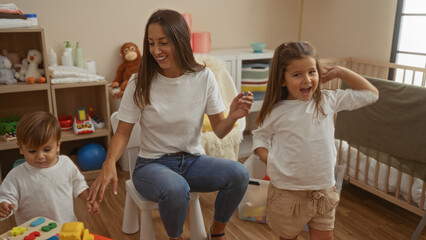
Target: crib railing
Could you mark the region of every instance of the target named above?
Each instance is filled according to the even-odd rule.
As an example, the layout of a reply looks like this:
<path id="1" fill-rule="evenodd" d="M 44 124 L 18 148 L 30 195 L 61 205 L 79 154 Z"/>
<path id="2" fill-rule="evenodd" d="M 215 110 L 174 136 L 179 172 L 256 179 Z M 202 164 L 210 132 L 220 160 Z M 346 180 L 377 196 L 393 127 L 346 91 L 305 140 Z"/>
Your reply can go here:
<path id="1" fill-rule="evenodd" d="M 386 165 L 385 184 L 383 190 L 379 189 L 379 175 L 381 163 L 377 162 L 373 171 L 373 184 L 368 184 L 368 178 L 370 169 L 370 159 L 367 155 L 365 159 L 364 178 L 360 180 L 360 153 L 357 149 L 356 159 L 351 159 L 351 149 L 350 145 L 345 153 L 342 147 L 342 139 L 340 141 L 337 158 L 337 164 L 342 164 L 342 156 L 346 155 L 345 179 L 351 183 L 380 197 L 423 217 L 426 212 L 423 208 L 425 202 L 426 182 L 423 181 L 419 205 L 413 201 L 412 191 L 415 180 L 414 176 L 410 176 L 408 196 L 405 200 L 401 195 L 401 186 L 403 173 L 397 169 L 397 179 L 394 193 L 389 191 L 391 167 Z M 361 75 L 391 80 L 402 83 L 426 87 L 426 68 L 420 68 L 407 66 L 391 63 L 379 62 L 353 58 L 330 58 L 328 59 L 321 59 L 320 62 L 322 65 L 335 66 L 344 66 L 356 72 Z M 321 86 L 326 89 L 337 89 L 341 87 L 341 79 L 337 78 Z M 349 173 L 352 160 L 355 161 L 355 171 L 352 177 Z"/>
<path id="2" fill-rule="evenodd" d="M 346 67 L 362 75 L 367 76 L 374 77 L 391 80 L 402 83 L 419 86 L 426 87 L 426 68 L 422 68 L 414 67 L 391 63 L 380 62 L 362 59 L 352 58 L 329 58 L 327 59 L 321 59 L 320 62 L 325 65 L 332 66 L 338 65 Z"/>
<path id="3" fill-rule="evenodd" d="M 392 169 L 397 172 L 397 178 L 394 192 L 389 192 L 391 167 L 387 165 L 382 165 L 378 160 L 373 168 L 373 184 L 369 183 L 370 169 L 371 165 L 369 156 L 365 156 L 361 159 L 361 154 L 359 150 L 353 148 L 349 145 L 346 150 L 342 146 L 343 141 L 339 139 L 339 146 L 337 150 L 337 164 L 339 165 L 344 164 L 345 170 L 344 178 L 351 183 L 380 197 L 423 217 L 425 212 L 422 208 L 425 202 L 426 182 L 423 181 L 419 204 L 415 202 L 414 203 L 412 193 L 415 177 L 411 176 L 410 177 L 406 200 L 401 196 L 402 172 L 396 169 Z M 384 179 L 384 189 L 379 189 L 379 181 L 380 167 L 386 166 L 386 171 Z M 363 169 L 363 178 L 360 177 L 361 166 L 361 161 L 365 161 L 365 165 Z M 351 150 L 356 150 L 356 156 L 354 160 L 352 157 Z M 355 166 L 351 175 L 350 173 L 350 165 Z M 343 156 L 346 156 L 346 162 L 342 162 Z"/>

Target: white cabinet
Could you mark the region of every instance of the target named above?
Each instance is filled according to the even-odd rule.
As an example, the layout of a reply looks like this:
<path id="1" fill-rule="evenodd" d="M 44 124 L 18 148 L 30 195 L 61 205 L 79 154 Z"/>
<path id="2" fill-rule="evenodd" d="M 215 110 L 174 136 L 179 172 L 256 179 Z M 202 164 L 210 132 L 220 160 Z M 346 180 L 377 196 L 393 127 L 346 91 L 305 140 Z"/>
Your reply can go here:
<path id="1" fill-rule="evenodd" d="M 239 48 L 237 49 L 224 49 L 212 50 L 209 54 L 217 57 L 225 61 L 228 70 L 233 78 L 235 82 L 236 87 L 238 91 L 241 91 L 242 67 L 244 64 L 255 63 L 270 63 L 274 52 L 271 50 L 266 49 L 261 53 L 253 53 L 253 50 L 250 48 Z M 255 101 L 252 107 L 252 111 L 255 112 L 259 110 L 263 101 Z"/>
<path id="2" fill-rule="evenodd" d="M 224 49 L 212 50 L 209 54 L 217 57 L 225 61 L 227 68 L 234 80 L 237 90 L 241 92 L 242 71 L 243 65 L 247 64 L 256 63 L 270 63 L 273 57 L 274 51 L 266 49 L 261 53 L 253 53 L 253 50 L 250 48 L 240 48 L 236 49 Z M 255 126 L 254 121 L 260 108 L 262 104 L 262 100 L 256 100 L 252 106 L 251 110 L 251 114 L 246 118 L 246 129 L 243 141 L 240 146 L 239 158 L 248 157 L 251 153 L 252 142 L 251 137 L 251 130 L 256 129 L 256 124 Z"/>

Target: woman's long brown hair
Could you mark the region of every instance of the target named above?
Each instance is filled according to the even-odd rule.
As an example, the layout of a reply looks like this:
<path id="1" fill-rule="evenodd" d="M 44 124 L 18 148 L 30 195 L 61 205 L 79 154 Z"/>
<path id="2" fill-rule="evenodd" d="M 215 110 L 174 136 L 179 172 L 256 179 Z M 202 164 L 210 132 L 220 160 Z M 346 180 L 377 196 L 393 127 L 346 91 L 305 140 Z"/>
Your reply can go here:
<path id="1" fill-rule="evenodd" d="M 154 78 L 159 71 L 159 65 L 151 54 L 149 50 L 148 33 L 148 29 L 151 24 L 157 24 L 161 25 L 172 47 L 175 61 L 177 66 L 185 72 L 196 72 L 202 70 L 204 66 L 196 62 L 191 48 L 190 39 L 190 31 L 187 23 L 182 15 L 174 10 L 163 9 L 155 12 L 151 15 L 146 25 L 145 30 L 143 44 L 143 52 L 140 66 L 138 72 L 138 76 L 136 86 L 136 90 L 133 97 L 135 102 L 141 109 L 146 105 L 151 104 L 150 99 L 150 89 Z"/>

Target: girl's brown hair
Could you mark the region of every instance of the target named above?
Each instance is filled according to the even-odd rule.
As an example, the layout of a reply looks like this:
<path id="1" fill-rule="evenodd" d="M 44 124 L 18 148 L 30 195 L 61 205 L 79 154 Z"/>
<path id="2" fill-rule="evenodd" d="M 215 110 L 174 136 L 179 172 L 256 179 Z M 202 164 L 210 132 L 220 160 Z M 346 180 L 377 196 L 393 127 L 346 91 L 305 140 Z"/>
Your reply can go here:
<path id="1" fill-rule="evenodd" d="M 316 66 L 319 76 L 319 84 L 321 81 L 321 69 L 319 65 L 318 57 L 314 46 L 308 42 L 288 42 L 282 44 L 276 48 L 271 64 L 267 87 L 262 106 L 256 119 L 256 124 L 261 125 L 265 119 L 270 113 L 277 102 L 287 99 L 288 95 L 288 91 L 287 87 L 282 87 L 282 85 L 285 80 L 285 73 L 289 64 L 294 60 L 313 57 L 316 62 Z M 322 99 L 320 83 L 312 96 L 316 103 L 315 107 L 317 115 L 319 110 L 324 116 L 325 114 L 320 106 Z"/>
<path id="2" fill-rule="evenodd" d="M 133 97 L 136 104 L 141 108 L 146 105 L 151 104 L 150 99 L 150 89 L 153 79 L 159 71 L 159 65 L 151 54 L 149 50 L 148 33 L 148 29 L 151 24 L 157 24 L 161 25 L 172 47 L 175 61 L 177 66 L 186 72 L 197 72 L 203 69 L 204 66 L 196 62 L 193 53 L 190 42 L 190 31 L 187 23 L 182 15 L 176 11 L 164 9 L 165 10 L 158 10 L 151 15 L 146 25 L 143 43 L 143 53 L 140 66 L 138 72 L 138 77 L 136 85 L 136 90 Z"/>
<path id="3" fill-rule="evenodd" d="M 17 126 L 16 131 L 16 136 L 18 144 L 24 145 L 37 148 L 44 144 L 52 138 L 59 142 L 61 138 L 61 128 L 59 123 L 55 116 L 50 113 L 42 111 L 38 111 L 25 114 L 20 120 Z"/>

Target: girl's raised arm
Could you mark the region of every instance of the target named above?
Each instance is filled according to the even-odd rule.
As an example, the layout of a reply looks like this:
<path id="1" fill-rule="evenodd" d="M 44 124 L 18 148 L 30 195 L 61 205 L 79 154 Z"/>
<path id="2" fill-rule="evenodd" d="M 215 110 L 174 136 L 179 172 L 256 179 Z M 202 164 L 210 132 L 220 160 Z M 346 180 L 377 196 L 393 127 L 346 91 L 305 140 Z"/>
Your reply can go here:
<path id="1" fill-rule="evenodd" d="M 370 82 L 360 75 L 352 71 L 351 70 L 341 66 L 331 66 L 333 67 L 324 66 L 325 71 L 322 76 L 322 82 L 324 83 L 329 81 L 335 78 L 339 78 L 346 82 L 352 89 L 359 90 L 368 90 L 373 92 L 378 95 L 379 93 L 376 87 L 370 83 Z"/>

